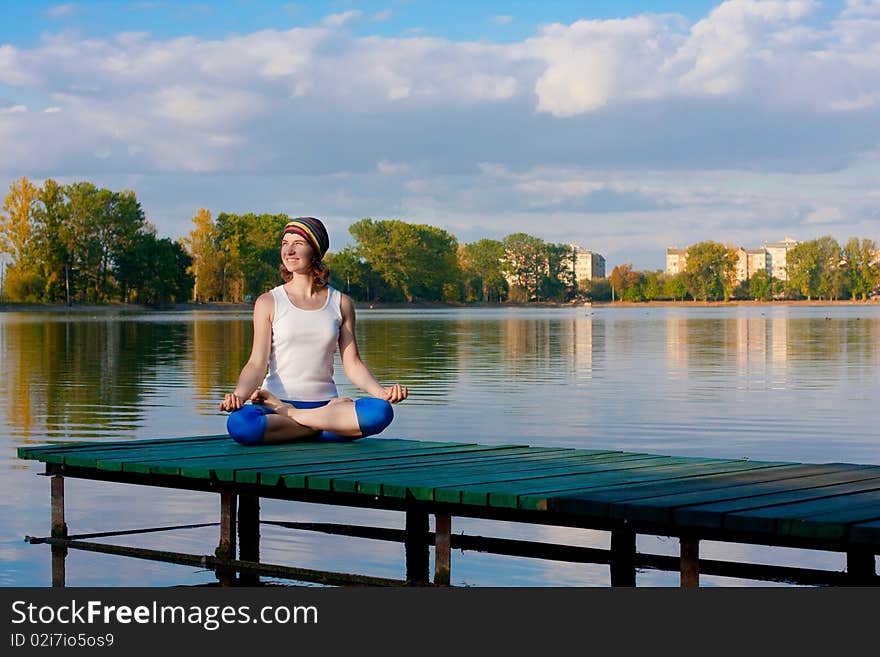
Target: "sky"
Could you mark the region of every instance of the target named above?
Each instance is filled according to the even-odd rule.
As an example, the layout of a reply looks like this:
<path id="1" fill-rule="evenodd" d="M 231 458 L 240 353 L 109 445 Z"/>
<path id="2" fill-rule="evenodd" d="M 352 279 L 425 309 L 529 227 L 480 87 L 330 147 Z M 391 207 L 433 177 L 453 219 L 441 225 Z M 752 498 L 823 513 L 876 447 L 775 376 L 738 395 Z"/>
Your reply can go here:
<path id="1" fill-rule="evenodd" d="M 464 243 L 523 231 L 549 242 L 575 243 L 605 256 L 608 268 L 629 262 L 637 269 L 663 269 L 666 249 L 711 240 L 752 248 L 788 237 L 803 241 L 830 234 L 842 244 L 851 237 L 880 239 L 880 0 L 745 0 L 673 2 L 556 0 L 463 2 L 416 0 L 288 2 L 233 0 L 217 2 L 103 1 L 67 3 L 13 0 L 0 5 L 0 193 L 22 175 L 37 183 L 86 181 L 114 190 L 133 189 L 160 238 L 187 235 L 196 211 L 274 213 L 323 218 L 330 232 L 331 251 L 353 243 L 347 227 L 362 218 L 393 219 L 442 227 Z"/>

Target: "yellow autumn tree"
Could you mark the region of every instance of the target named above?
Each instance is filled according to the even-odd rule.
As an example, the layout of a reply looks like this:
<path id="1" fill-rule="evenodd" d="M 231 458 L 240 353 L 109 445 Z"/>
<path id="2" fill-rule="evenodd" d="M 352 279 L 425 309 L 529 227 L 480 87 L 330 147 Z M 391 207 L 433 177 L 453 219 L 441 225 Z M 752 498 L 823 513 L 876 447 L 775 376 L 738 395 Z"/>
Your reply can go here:
<path id="1" fill-rule="evenodd" d="M 217 230 L 209 210 L 200 208 L 192 219 L 194 227 L 187 236 L 180 240 L 183 247 L 192 259 L 192 264 L 188 272 L 194 277 L 193 300 L 198 303 L 219 299 L 222 295 L 223 254 L 217 248 Z"/>

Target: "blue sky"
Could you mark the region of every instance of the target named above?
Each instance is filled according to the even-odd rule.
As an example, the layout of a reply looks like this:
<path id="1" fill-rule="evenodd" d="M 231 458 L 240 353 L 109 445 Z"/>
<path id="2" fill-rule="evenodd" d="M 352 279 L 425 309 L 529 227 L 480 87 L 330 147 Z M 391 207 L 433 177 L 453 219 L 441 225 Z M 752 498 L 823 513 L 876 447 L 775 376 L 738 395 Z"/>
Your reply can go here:
<path id="1" fill-rule="evenodd" d="M 161 236 L 181 237 L 200 206 L 214 212 L 284 212 L 325 218 L 335 247 L 350 243 L 347 227 L 362 217 L 391 218 L 442 226 L 464 242 L 523 231 L 553 242 L 575 242 L 604 254 L 610 266 L 626 261 L 645 269 L 662 268 L 665 248 L 710 239 L 752 247 L 790 235 L 797 239 L 867 237 L 880 241 L 880 1 L 730 0 L 723 2 L 433 2 L 409 0 L 358 2 L 274 2 L 241 0 L 222 2 L 4 2 L 0 42 L 0 190 L 17 178 L 87 180 L 112 189 L 134 189 Z"/>

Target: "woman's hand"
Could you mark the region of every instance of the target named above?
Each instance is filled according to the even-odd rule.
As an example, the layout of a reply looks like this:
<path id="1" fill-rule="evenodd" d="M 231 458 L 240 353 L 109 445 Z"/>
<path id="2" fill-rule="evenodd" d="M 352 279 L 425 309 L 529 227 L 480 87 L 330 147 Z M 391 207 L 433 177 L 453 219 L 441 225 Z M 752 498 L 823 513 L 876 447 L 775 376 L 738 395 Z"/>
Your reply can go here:
<path id="1" fill-rule="evenodd" d="M 408 397 L 408 388 L 397 383 L 385 388 L 385 400 L 393 404 L 398 403 L 404 400 Z"/>
<path id="2" fill-rule="evenodd" d="M 264 405 L 277 412 L 285 405 L 276 395 L 265 389 L 258 389 L 251 395 L 250 400 L 254 403 Z"/>
<path id="3" fill-rule="evenodd" d="M 244 402 L 235 392 L 225 394 L 222 402 L 218 406 L 218 410 L 231 412 L 242 408 Z"/>

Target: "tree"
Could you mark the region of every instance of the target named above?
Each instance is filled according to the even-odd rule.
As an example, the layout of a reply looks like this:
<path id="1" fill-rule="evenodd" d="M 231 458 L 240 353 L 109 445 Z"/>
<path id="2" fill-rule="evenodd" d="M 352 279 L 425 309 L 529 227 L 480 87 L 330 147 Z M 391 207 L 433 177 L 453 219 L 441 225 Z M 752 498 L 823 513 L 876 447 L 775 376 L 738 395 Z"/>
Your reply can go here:
<path id="1" fill-rule="evenodd" d="M 650 301 L 658 299 L 662 293 L 662 281 L 660 272 L 649 271 L 644 273 L 642 290 L 642 294 L 645 300 Z"/>
<path id="2" fill-rule="evenodd" d="M 478 241 L 463 245 L 459 251 L 459 261 L 465 282 L 466 294 L 466 300 L 480 300 L 485 303 L 491 300 L 501 301 L 507 294 L 507 283 L 502 272 L 502 262 L 504 258 L 504 244 L 500 241 L 488 239 L 482 239 Z"/>
<path id="3" fill-rule="evenodd" d="M 877 261 L 877 251 L 876 244 L 873 240 L 854 238 L 849 239 L 843 251 L 843 257 L 850 284 L 851 297 L 866 300 L 880 281 L 880 265 Z"/>
<path id="4" fill-rule="evenodd" d="M 21 267 L 26 265 L 32 254 L 30 252 L 33 245 L 34 221 L 39 194 L 37 189 L 25 176 L 11 183 L 9 192 L 4 200 L 2 208 L 4 214 L 0 214 L 0 253 L 6 253 L 10 255 L 13 263 Z"/>
<path id="5" fill-rule="evenodd" d="M 805 242 L 801 242 L 789 250 L 786 256 L 786 269 L 788 277 L 788 288 L 798 294 L 811 300 L 813 296 L 818 296 L 822 262 L 818 241 L 812 240 Z"/>
<path id="6" fill-rule="evenodd" d="M 546 270 L 545 244 L 542 240 L 524 233 L 515 233 L 507 236 L 503 239 L 504 255 L 503 270 L 512 280 L 513 284 L 522 289 L 522 293 L 527 301 L 539 299 L 539 287 Z"/>
<path id="7" fill-rule="evenodd" d="M 218 236 L 216 226 L 212 220 L 211 212 L 204 208 L 199 208 L 192 220 L 194 227 L 187 236 L 181 239 L 181 244 L 193 262 L 189 272 L 193 278 L 192 300 L 197 303 L 222 299 L 222 284 L 223 256 L 218 247 Z"/>
<path id="8" fill-rule="evenodd" d="M 757 301 L 770 301 L 773 297 L 773 289 L 771 277 L 767 273 L 765 269 L 759 269 L 750 278 L 748 284 L 748 295 L 753 299 Z"/>
<path id="9" fill-rule="evenodd" d="M 328 253 L 324 260 L 331 273 L 331 283 L 338 289 L 344 292 L 356 300 L 365 301 L 373 299 L 377 288 L 376 280 L 377 276 L 355 247 L 347 246 L 336 253 Z"/>
<path id="10" fill-rule="evenodd" d="M 68 215 L 64 188 L 51 178 L 45 181 L 39 193 L 39 202 L 35 215 L 35 237 L 37 257 L 43 274 L 44 286 L 42 297 L 43 302 L 58 302 L 63 300 L 69 303 L 70 277 L 66 238 Z"/>
<path id="11" fill-rule="evenodd" d="M 684 299 L 687 294 L 687 286 L 686 286 L 683 272 L 667 278 L 663 286 L 663 291 L 664 295 L 676 301 L 680 299 Z"/>
<path id="12" fill-rule="evenodd" d="M 831 236 L 823 236 L 816 240 L 819 257 L 819 268 L 817 294 L 819 298 L 835 300 L 842 297 L 846 292 L 846 279 L 841 266 L 842 255 L 840 246 L 836 239 Z"/>
<path id="13" fill-rule="evenodd" d="M 625 291 L 632 281 L 630 274 L 632 267 L 631 263 L 624 264 L 615 266 L 609 278 L 612 291 L 612 300 L 614 300 L 615 296 L 619 299 L 623 299 Z"/>
<path id="14" fill-rule="evenodd" d="M 444 284 L 462 279 L 457 258 L 458 246 L 456 238 L 446 231 L 432 226 L 407 223 L 399 220 L 388 220 L 376 221 L 366 217 L 352 225 L 348 230 L 358 242 L 358 249 L 372 269 L 378 273 L 391 290 L 397 290 L 406 301 L 423 300 L 442 300 L 444 293 Z"/>
<path id="15" fill-rule="evenodd" d="M 688 259 L 685 274 L 685 281 L 689 292 L 694 299 L 700 299 L 704 301 L 724 299 L 728 301 L 734 287 L 737 262 L 738 258 L 735 249 L 713 241 L 705 241 L 694 245 L 688 248 Z"/>

